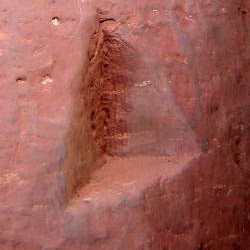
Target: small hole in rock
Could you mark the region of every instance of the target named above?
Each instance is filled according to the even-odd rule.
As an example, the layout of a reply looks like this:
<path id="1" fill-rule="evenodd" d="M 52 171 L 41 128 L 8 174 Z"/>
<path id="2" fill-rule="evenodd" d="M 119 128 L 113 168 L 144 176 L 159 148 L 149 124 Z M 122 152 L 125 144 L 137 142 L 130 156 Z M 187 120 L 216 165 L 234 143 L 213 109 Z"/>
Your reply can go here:
<path id="1" fill-rule="evenodd" d="M 53 17 L 51 21 L 52 24 L 56 26 L 60 25 L 60 19 L 57 17 Z"/>
<path id="2" fill-rule="evenodd" d="M 246 15 L 248 12 L 249 11 L 241 7 L 239 7 L 238 10 L 238 12 L 242 14 L 242 15 Z"/>
<path id="3" fill-rule="evenodd" d="M 25 77 L 18 77 L 16 80 L 17 83 L 20 84 L 25 84 L 27 82 L 27 78 Z"/>
<path id="4" fill-rule="evenodd" d="M 49 75 L 45 75 L 47 76 L 42 77 L 41 84 L 45 85 L 53 82 L 53 80 Z"/>

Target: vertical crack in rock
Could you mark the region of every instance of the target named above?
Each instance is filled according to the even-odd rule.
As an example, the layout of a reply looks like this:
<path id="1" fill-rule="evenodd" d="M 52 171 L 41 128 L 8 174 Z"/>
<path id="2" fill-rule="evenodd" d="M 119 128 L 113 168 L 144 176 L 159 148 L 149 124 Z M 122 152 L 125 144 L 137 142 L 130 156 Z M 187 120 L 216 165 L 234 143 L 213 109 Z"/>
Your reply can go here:
<path id="1" fill-rule="evenodd" d="M 136 55 L 133 48 L 117 34 L 113 30 L 119 23 L 112 18 L 106 18 L 98 17 L 96 29 L 90 38 L 89 46 L 87 67 L 79 91 L 79 98 L 75 107 L 76 111 L 72 120 L 72 125 L 68 139 L 67 174 L 67 192 L 69 199 L 76 194 L 78 190 L 88 182 L 92 174 L 95 170 L 106 162 L 106 156 L 125 156 L 125 150 L 128 138 L 129 131 L 127 122 L 129 113 L 131 109 L 128 99 L 128 91 L 134 83 L 132 79 Z"/>
<path id="2" fill-rule="evenodd" d="M 111 18 L 99 20 L 99 26 L 92 38 L 91 44 L 94 44 L 94 48 L 90 48 L 89 55 L 88 84 L 85 91 L 87 103 L 86 103 L 89 114 L 89 121 L 91 128 L 92 137 L 95 143 L 98 154 L 117 155 L 121 153 L 120 148 L 126 145 L 128 131 L 126 117 L 129 110 L 129 105 L 127 99 L 127 90 L 130 84 L 130 80 L 128 74 L 133 67 L 133 60 L 132 56 L 133 52 L 129 45 L 121 39 L 109 29 L 111 23 L 116 22 Z"/>

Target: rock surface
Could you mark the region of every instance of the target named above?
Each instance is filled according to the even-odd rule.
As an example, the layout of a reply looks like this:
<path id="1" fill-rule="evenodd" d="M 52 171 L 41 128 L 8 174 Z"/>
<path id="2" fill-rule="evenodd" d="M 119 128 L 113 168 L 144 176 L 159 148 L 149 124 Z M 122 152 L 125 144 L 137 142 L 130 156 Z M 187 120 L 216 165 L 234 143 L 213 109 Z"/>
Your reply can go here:
<path id="1" fill-rule="evenodd" d="M 0 114 L 0 250 L 37 250 L 124 249 L 183 250 L 246 250 L 250 249 L 250 158 L 250 83 L 250 48 L 249 44 L 250 4 L 245 0 L 226 1 L 204 0 L 161 0 L 149 1 L 95 0 L 52 0 L 14 1 L 0 0 Z"/>

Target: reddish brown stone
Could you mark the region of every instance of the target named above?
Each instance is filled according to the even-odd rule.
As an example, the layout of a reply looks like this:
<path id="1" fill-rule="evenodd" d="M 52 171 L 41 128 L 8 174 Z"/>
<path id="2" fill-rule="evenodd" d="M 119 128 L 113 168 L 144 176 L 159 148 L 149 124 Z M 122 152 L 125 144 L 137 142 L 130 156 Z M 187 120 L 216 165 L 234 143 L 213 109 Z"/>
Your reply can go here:
<path id="1" fill-rule="evenodd" d="M 225 1 L 157 0 L 153 1 L 91 0 L 54 0 L 12 1 L 2 0 L 0 4 L 0 110 L 1 114 L 0 127 L 0 250 L 37 250 L 123 249 L 222 250 L 250 250 L 250 201 L 249 180 L 250 176 L 249 89 L 250 72 L 249 31 L 249 4 L 246 0 Z"/>

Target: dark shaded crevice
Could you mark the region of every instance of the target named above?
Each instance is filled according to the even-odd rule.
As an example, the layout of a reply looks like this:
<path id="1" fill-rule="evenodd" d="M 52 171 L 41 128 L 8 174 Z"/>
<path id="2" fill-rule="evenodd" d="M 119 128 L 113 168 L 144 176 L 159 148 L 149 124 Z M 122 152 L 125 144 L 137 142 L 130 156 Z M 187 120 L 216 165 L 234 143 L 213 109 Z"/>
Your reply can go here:
<path id="1" fill-rule="evenodd" d="M 107 156 L 126 156 L 125 150 L 127 143 L 129 130 L 127 121 L 131 106 L 128 101 L 129 89 L 133 84 L 132 78 L 136 54 L 134 49 L 125 41 L 119 35 L 114 32 L 114 28 L 120 25 L 114 18 L 98 17 L 96 23 L 95 29 L 90 37 L 86 68 L 83 71 L 83 78 L 79 90 L 79 97 L 75 105 L 75 112 L 72 119 L 72 123 L 69 135 L 67 141 L 67 166 L 66 170 L 67 182 L 67 199 L 69 200 L 74 196 L 78 195 L 78 191 L 82 189 L 90 181 L 92 174 L 106 163 Z"/>
<path id="2" fill-rule="evenodd" d="M 91 129 L 91 133 L 96 149 L 98 155 L 121 155 L 120 148 L 126 145 L 128 130 L 126 117 L 129 110 L 129 105 L 127 99 L 128 89 L 131 82 L 128 75 L 133 67 L 133 51 L 119 36 L 110 30 L 110 24 L 116 21 L 112 18 L 100 18 L 98 22 L 98 29 L 93 35 L 91 44 L 95 44 L 95 48 L 90 48 L 89 53 L 88 84 L 87 84 L 85 93 L 86 103 L 86 109 L 88 113 L 88 119 Z"/>

